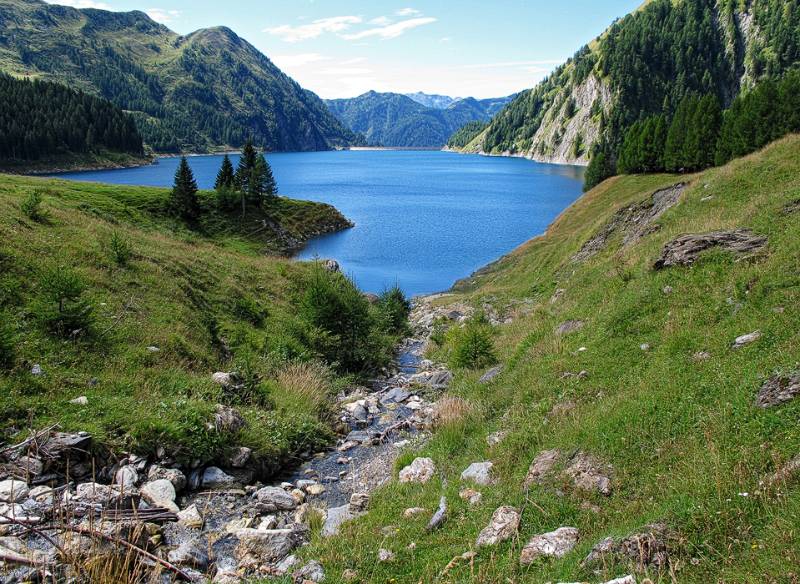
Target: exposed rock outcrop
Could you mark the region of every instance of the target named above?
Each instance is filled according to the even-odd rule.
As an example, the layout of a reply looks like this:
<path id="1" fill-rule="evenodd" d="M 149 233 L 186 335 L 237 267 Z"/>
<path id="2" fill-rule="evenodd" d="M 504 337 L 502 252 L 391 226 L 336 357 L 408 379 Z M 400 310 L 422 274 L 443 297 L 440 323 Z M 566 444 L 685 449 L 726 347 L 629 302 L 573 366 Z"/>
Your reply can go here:
<path id="1" fill-rule="evenodd" d="M 718 231 L 701 234 L 689 234 L 681 236 L 666 244 L 659 259 L 653 264 L 656 270 L 678 265 L 687 266 L 692 265 L 698 258 L 701 253 L 709 249 L 718 248 L 741 255 L 751 254 L 763 250 L 767 244 L 767 238 L 755 234 L 748 229 L 740 229 L 732 231 Z"/>

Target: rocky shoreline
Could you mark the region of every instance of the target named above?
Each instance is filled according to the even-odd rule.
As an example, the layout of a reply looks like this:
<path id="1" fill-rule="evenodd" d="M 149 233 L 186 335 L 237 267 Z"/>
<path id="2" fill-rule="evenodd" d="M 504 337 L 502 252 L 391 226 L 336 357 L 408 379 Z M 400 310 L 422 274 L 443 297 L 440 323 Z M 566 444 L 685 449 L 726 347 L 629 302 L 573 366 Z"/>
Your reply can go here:
<path id="1" fill-rule="evenodd" d="M 233 584 L 249 578 L 294 575 L 295 582 L 320 581 L 325 571 L 315 562 L 302 566 L 291 552 L 308 541 L 314 525 L 326 536 L 336 535 L 341 524 L 367 511 L 370 493 L 393 478 L 395 461 L 400 452 L 425 440 L 436 416 L 436 402 L 452 380 L 452 374 L 441 366 L 422 358 L 435 319 L 463 320 L 467 315 L 457 310 L 433 308 L 427 298 L 417 302 L 410 317 L 414 335 L 401 343 L 393 372 L 362 387 L 353 387 L 337 397 L 340 423 L 350 429 L 333 448 L 317 454 L 278 483 L 266 485 L 256 481 L 248 448 L 237 449 L 224 466 L 181 465 L 163 455 L 152 461 L 131 453 L 101 467 L 89 434 L 59 432 L 57 428 L 45 428 L 19 444 L 0 449 L 0 584 L 52 579 L 58 582 L 97 578 L 88 559 L 96 555 L 115 559 L 124 565 L 118 569 L 151 573 L 165 583 L 176 580 Z M 219 405 L 209 431 L 233 431 L 244 422 L 234 409 Z M 222 372 L 213 375 L 217 383 L 230 383 L 230 375 Z"/>

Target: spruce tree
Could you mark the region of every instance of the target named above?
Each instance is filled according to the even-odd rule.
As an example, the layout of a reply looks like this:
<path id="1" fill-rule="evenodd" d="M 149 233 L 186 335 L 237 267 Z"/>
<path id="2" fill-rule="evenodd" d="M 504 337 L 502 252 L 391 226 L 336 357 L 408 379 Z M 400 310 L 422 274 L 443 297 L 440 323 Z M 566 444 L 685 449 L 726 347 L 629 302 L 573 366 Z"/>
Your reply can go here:
<path id="1" fill-rule="evenodd" d="M 250 181 L 253 169 L 255 168 L 257 157 L 256 151 L 252 141 L 248 139 L 243 148 L 235 176 L 237 188 L 243 193 L 250 193 Z"/>
<path id="2" fill-rule="evenodd" d="M 187 219 L 197 218 L 199 211 L 199 207 L 197 197 L 198 188 L 191 169 L 186 158 L 182 157 L 175 175 L 174 184 L 171 195 L 171 201 L 173 209 L 181 216 Z"/>
<path id="3" fill-rule="evenodd" d="M 214 188 L 218 191 L 224 189 L 233 189 L 235 182 L 235 174 L 233 166 L 228 155 L 226 154 L 223 159 L 221 167 L 217 175 Z"/>

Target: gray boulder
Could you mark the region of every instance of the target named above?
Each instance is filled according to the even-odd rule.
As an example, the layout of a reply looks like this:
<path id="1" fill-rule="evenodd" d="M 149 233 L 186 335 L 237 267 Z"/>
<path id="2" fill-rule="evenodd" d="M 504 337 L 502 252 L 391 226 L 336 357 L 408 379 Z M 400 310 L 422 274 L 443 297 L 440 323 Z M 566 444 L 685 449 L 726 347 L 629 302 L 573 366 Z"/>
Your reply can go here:
<path id="1" fill-rule="evenodd" d="M 515 536 L 518 530 L 520 521 L 520 515 L 518 510 L 513 507 L 508 506 L 504 506 L 497 509 L 493 514 L 489 524 L 480 533 L 476 541 L 476 547 L 482 547 L 493 546 L 508 540 Z"/>
<path id="2" fill-rule="evenodd" d="M 528 565 L 543 557 L 552 557 L 559 558 L 564 556 L 572 550 L 577 543 L 579 536 L 579 532 L 577 528 L 571 527 L 562 527 L 554 531 L 535 536 L 525 545 L 521 553 L 520 563 L 524 565 Z"/>
<path id="3" fill-rule="evenodd" d="M 279 510 L 284 511 L 294 510 L 297 506 L 297 501 L 291 494 L 280 488 L 276 487 L 265 487 L 258 490 L 254 495 L 255 499 L 260 503 L 260 505 L 271 511 Z"/>

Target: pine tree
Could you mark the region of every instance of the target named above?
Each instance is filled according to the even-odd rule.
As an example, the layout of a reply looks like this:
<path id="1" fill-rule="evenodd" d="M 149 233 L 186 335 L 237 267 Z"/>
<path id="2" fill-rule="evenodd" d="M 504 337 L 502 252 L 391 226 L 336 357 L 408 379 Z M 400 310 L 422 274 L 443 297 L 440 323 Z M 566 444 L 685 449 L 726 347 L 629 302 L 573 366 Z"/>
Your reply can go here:
<path id="1" fill-rule="evenodd" d="M 248 139 L 243 148 L 236 172 L 236 186 L 242 193 L 250 193 L 250 181 L 253 170 L 256 164 L 257 154 L 254 146 L 252 140 Z"/>
<path id="2" fill-rule="evenodd" d="M 262 155 L 262 159 L 264 159 L 265 172 L 264 173 L 264 192 L 267 197 L 277 196 L 278 192 L 278 186 L 270 165 Z"/>
<path id="3" fill-rule="evenodd" d="M 230 189 L 234 188 L 235 180 L 235 174 L 233 166 L 228 155 L 226 154 L 223 159 L 221 167 L 217 175 L 214 188 L 218 191 L 222 189 Z"/>
<path id="4" fill-rule="evenodd" d="M 197 197 L 198 188 L 191 169 L 186 158 L 182 157 L 175 175 L 174 185 L 172 190 L 171 197 L 172 207 L 178 214 L 187 219 L 191 219 L 196 218 L 199 214 L 199 207 Z"/>

